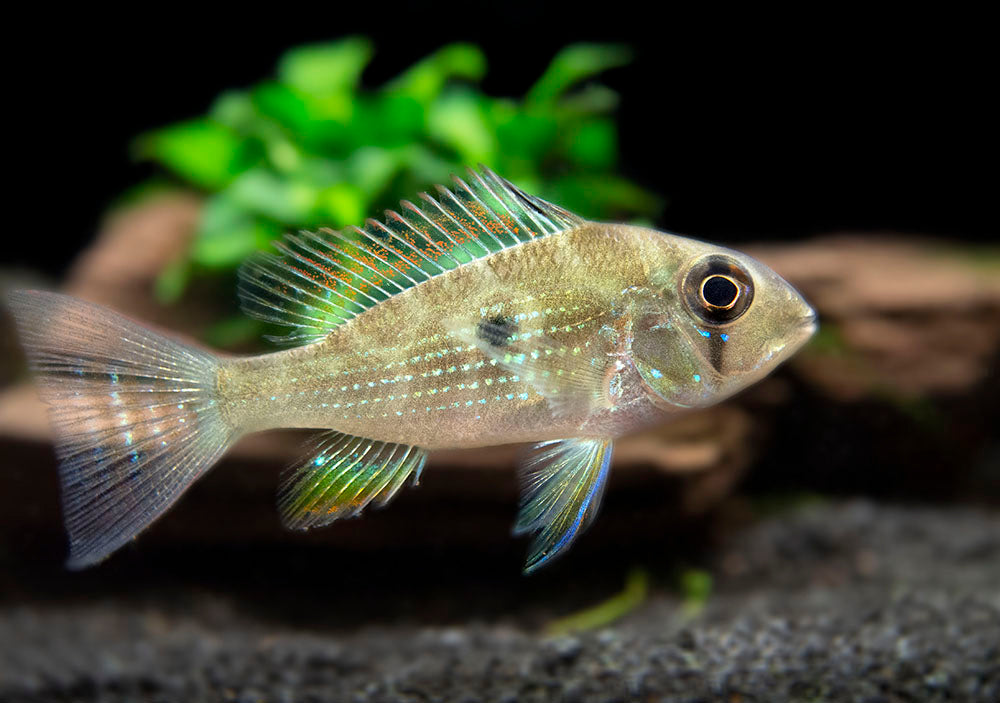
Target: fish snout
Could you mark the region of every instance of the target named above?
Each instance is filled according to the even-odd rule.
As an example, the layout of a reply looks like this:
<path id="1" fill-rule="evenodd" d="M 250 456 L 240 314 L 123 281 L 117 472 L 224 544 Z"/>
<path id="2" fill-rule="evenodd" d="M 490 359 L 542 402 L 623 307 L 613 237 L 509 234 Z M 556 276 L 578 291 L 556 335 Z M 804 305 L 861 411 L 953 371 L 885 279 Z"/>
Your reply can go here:
<path id="1" fill-rule="evenodd" d="M 792 333 L 792 345 L 794 349 L 798 349 L 808 341 L 816 332 L 818 328 L 818 316 L 815 310 L 804 301 L 800 299 L 801 306 L 801 310 L 795 321 Z"/>

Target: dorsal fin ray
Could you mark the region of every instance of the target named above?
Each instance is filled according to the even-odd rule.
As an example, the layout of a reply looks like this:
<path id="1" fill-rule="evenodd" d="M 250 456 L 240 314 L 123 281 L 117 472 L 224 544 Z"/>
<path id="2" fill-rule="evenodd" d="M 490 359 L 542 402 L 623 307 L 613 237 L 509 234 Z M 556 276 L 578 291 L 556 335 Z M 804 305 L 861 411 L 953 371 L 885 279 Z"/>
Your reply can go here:
<path id="1" fill-rule="evenodd" d="M 338 232 L 327 230 L 290 234 L 275 244 L 278 253 L 258 253 L 240 268 L 239 296 L 246 314 L 292 328 L 288 336 L 278 339 L 296 343 L 318 341 L 339 325 L 392 296 L 446 272 L 509 247 L 575 227 L 585 222 L 582 218 L 524 192 L 483 166 L 478 173 L 469 169 L 467 182 L 453 176 L 453 189 L 437 186 L 437 198 L 421 192 L 421 207 L 403 200 L 399 211 L 387 211 L 383 221 L 368 219 L 362 227 L 350 227 Z"/>

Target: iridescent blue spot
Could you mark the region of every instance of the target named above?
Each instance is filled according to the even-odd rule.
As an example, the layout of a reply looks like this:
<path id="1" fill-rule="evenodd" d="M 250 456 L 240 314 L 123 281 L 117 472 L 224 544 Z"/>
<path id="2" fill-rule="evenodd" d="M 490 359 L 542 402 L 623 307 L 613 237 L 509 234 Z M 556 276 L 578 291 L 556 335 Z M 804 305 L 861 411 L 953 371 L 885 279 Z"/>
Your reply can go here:
<path id="1" fill-rule="evenodd" d="M 656 378 L 661 378 L 663 374 L 662 373 L 662 372 L 655 368 L 652 368 L 650 372 L 653 377 Z"/>
<path id="2" fill-rule="evenodd" d="M 698 374 L 694 374 L 693 376 L 693 380 L 696 382 L 700 382 L 701 380 L 701 376 Z"/>
<path id="3" fill-rule="evenodd" d="M 711 334 L 709 331 L 702 330 L 698 330 L 700 335 L 706 338 L 710 338 Z"/>
<path id="4" fill-rule="evenodd" d="M 119 377 L 117 373 L 113 372 L 110 375 L 111 382 L 117 384 L 119 381 Z"/>
<path id="5" fill-rule="evenodd" d="M 720 337 L 723 342 L 727 342 L 729 338 L 729 335 L 727 334 L 722 333 L 721 335 L 720 333 Z"/>
<path id="6" fill-rule="evenodd" d="M 321 455 L 317 456 L 314 460 L 314 464 L 317 466 L 322 466 L 325 461 L 325 457 Z"/>

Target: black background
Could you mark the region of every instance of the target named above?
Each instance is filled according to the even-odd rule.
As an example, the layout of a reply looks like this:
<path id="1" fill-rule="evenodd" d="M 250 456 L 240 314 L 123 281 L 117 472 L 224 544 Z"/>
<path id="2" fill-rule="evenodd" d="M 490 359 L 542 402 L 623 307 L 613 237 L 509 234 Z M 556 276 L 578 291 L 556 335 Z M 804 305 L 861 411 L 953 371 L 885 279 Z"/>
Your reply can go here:
<path id="1" fill-rule="evenodd" d="M 520 96 L 561 46 L 574 41 L 616 41 L 631 44 L 637 53 L 633 65 L 607 73 L 603 81 L 620 92 L 621 160 L 624 173 L 665 197 L 669 203 L 657 224 L 672 231 L 727 242 L 797 239 L 835 230 L 887 230 L 968 240 L 994 241 L 996 89 L 995 54 L 984 18 L 952 11 L 947 15 L 861 11 L 808 15 L 790 13 L 693 16 L 677 11 L 653 13 L 625 5 L 563 6 L 544 4 L 352 6 L 339 3 L 320 11 L 281 6 L 225 17 L 173 6 L 145 16 L 44 17 L 9 28 L 17 43 L 8 47 L 8 147 L 17 184 L 7 210 L 12 231 L 3 254 L 8 263 L 58 273 L 97 230 L 102 212 L 119 193 L 154 173 L 153 167 L 131 161 L 129 141 L 144 130 L 200 114 L 222 89 L 245 87 L 272 73 L 277 59 L 288 47 L 360 32 L 375 39 L 376 57 L 363 79 L 374 87 L 447 41 L 465 40 L 477 42 L 488 54 L 487 93 Z"/>

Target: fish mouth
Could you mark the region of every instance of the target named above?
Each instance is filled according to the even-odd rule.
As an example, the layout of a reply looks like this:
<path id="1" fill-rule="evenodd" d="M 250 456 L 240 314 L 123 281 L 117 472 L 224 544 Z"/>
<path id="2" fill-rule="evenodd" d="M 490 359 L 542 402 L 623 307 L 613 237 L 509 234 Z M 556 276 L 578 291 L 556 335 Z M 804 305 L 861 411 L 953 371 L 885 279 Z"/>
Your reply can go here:
<path id="1" fill-rule="evenodd" d="M 800 318 L 800 327 L 804 329 L 808 334 L 810 336 L 816 332 L 818 328 L 818 318 L 817 313 L 811 309 L 807 313 Z"/>
<path id="2" fill-rule="evenodd" d="M 793 344 L 794 349 L 798 349 L 803 345 L 815 334 L 818 329 L 818 317 L 816 312 L 809 307 L 806 312 L 799 317 L 795 336 L 796 338 Z"/>

